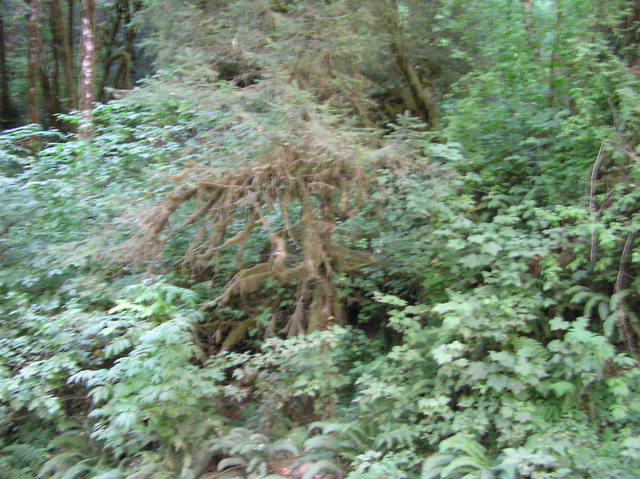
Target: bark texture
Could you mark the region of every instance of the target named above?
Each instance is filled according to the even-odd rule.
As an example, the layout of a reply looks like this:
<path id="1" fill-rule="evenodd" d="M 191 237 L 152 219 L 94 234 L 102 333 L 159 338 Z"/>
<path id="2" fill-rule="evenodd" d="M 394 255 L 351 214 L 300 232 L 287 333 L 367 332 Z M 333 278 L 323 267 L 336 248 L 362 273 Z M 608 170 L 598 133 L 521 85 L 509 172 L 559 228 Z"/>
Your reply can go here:
<path id="1" fill-rule="evenodd" d="M 82 118 L 82 124 L 79 132 L 84 136 L 90 136 L 91 132 L 92 104 L 94 98 L 93 94 L 95 75 L 96 42 L 95 33 L 95 0 L 82 0 L 81 19 L 81 37 L 80 60 L 79 108 Z"/>
<path id="2" fill-rule="evenodd" d="M 75 6 L 75 0 L 67 0 L 67 42 L 70 52 L 73 52 L 74 46 L 74 37 L 73 33 Z"/>
<path id="3" fill-rule="evenodd" d="M 30 123 L 37 123 L 40 121 L 39 110 L 39 89 L 40 67 L 39 63 L 40 45 L 38 0 L 29 0 L 28 37 L 28 63 L 27 74 L 28 78 L 27 91 L 27 121 Z"/>
<path id="4" fill-rule="evenodd" d="M 72 55 L 68 32 L 72 27 L 72 25 L 65 25 L 64 12 L 62 0 L 50 0 L 52 34 L 54 50 L 62 64 L 62 68 L 66 101 L 66 108 L 70 110 L 77 107 L 76 90 L 74 80 Z"/>
<path id="5" fill-rule="evenodd" d="M 122 6 L 123 2 L 128 2 L 128 0 L 118 0 L 115 10 L 112 17 L 110 28 L 102 44 L 102 48 L 104 52 L 104 56 L 101 61 L 102 67 L 102 72 L 97 90 L 97 95 L 98 101 L 103 102 L 107 101 L 109 99 L 105 89 L 108 83 L 112 65 L 118 57 L 118 55 L 114 53 L 116 39 L 122 20 L 123 14 L 123 10 Z"/>
<path id="6" fill-rule="evenodd" d="M 49 125 L 51 121 L 57 127 L 59 126 L 55 120 L 55 114 L 61 112 L 58 95 L 56 90 L 50 79 L 49 75 L 42 63 L 39 67 L 39 75 L 40 87 L 44 104 L 44 112 L 46 116 L 46 124 Z"/>
<path id="7" fill-rule="evenodd" d="M 437 103 L 434 91 L 430 86 L 424 84 L 413 66 L 407 53 L 407 48 L 404 34 L 398 11 L 398 6 L 396 0 L 384 0 L 384 23 L 390 38 L 390 49 L 402 74 L 404 80 L 411 94 L 413 102 L 429 128 L 433 130 L 438 128 L 438 122 Z"/>
<path id="8" fill-rule="evenodd" d="M 4 20 L 2 15 L 0 12 L 0 127 L 4 128 L 9 127 L 14 119 L 15 114 L 10 100 L 9 79 L 6 61 L 6 44 L 4 32 Z"/>

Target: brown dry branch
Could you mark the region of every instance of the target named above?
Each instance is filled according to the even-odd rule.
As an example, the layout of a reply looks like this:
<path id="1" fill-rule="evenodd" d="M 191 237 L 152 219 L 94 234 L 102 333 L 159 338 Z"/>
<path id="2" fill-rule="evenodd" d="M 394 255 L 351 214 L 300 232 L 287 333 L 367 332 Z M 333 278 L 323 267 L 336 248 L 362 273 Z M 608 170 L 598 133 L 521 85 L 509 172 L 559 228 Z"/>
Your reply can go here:
<path id="1" fill-rule="evenodd" d="M 428 165 L 415 159 L 420 156 L 400 138 L 389 142 L 385 149 L 372 149 L 370 139 L 376 135 L 363 130 L 345 128 L 337 116 L 327 115 L 296 88 L 277 78 L 231 91 L 225 88 L 202 97 L 196 89 L 192 99 L 212 111 L 226 112 L 213 129 L 198 134 L 198 162 L 169 178 L 176 184 L 174 190 L 144 215 L 139 232 L 113 255 L 151 269 L 161 268 L 163 255 L 181 252 L 184 271 L 201 281 L 210 279 L 213 286 L 224 287 L 217 297 L 201 308 L 216 316 L 204 327 L 215 329 L 205 334 L 218 338 L 218 345 L 231 335 L 241 340 L 250 328 L 239 329 L 240 336 L 234 334 L 234 328 L 240 327 L 240 321 L 234 320 L 234 327 L 213 321 L 227 319 L 221 309 L 226 306 L 242 311 L 247 319 L 267 307 L 272 310 L 269 329 L 295 335 L 345 321 L 345 313 L 333 278 L 360 270 L 372 260 L 372 256 L 339 243 L 335 231 L 337 226 L 370 206 L 372 193 L 380 191 L 374 172 L 393 169 L 399 176 L 414 170 L 429 175 Z M 253 135 L 234 138 L 234 124 L 252 129 Z M 254 111 L 253 104 L 268 104 L 270 109 L 267 114 Z M 234 139 L 233 148 L 221 147 L 223 137 Z"/>
<path id="2" fill-rule="evenodd" d="M 295 148 L 289 145 L 277 145 L 263 162 L 235 170 L 191 169 L 189 174 L 176 176 L 177 186 L 143 221 L 143 229 L 130 243 L 136 264 L 154 264 L 161 256 L 168 242 L 181 231 L 191 236 L 183 258 L 183 265 L 193 271 L 207 271 L 216 266 L 220 253 L 236 248 L 237 271 L 220 296 L 203 309 L 219 308 L 231 303 L 251 314 L 256 306 L 256 295 L 270 279 L 283 287 L 297 289 L 295 306 L 288 319 L 280 314 L 274 314 L 273 318 L 283 318 L 285 331 L 291 335 L 322 328 L 344 321 L 344 313 L 333 278 L 338 273 L 360 268 L 371 260 L 368 255 L 335 243 L 334 228 L 346 216 L 353 199 L 366 197 L 363 192 L 373 184 L 371 177 L 366 177 L 362 163 L 351 159 L 354 155 L 335 156 L 337 149 L 327 147 L 320 142 L 302 142 Z M 223 349 L 228 349 L 244 338 L 248 330 L 255 325 L 255 319 L 236 322 L 232 329 L 227 323 L 218 323 L 216 329 L 224 329 Z M 265 238 L 263 262 L 242 268 L 244 247 L 253 238 Z M 172 228 L 171 222 L 179 216 L 178 211 L 185 204 L 194 211 Z"/>

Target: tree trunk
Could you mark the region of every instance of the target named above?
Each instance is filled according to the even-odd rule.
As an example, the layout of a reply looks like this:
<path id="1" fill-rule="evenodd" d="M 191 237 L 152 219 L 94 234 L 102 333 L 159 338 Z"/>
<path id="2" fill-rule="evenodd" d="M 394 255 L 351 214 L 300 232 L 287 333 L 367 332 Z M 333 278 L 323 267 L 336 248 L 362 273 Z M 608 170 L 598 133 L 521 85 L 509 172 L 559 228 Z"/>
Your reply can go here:
<path id="1" fill-rule="evenodd" d="M 42 79 L 43 75 L 46 77 L 47 73 L 41 63 L 41 80 L 45 94 L 49 87 L 49 94 L 52 95 L 49 105 L 55 105 L 55 110 L 47 110 L 51 113 L 55 114 L 63 111 L 61 103 L 61 81 L 60 76 L 61 50 L 57 44 L 55 18 L 54 11 L 51 0 L 47 2 L 49 9 L 49 28 L 51 32 L 49 45 L 51 50 L 52 63 L 51 80 L 51 85 L 45 85 L 45 80 Z M 49 83 L 49 78 L 46 78 L 46 82 Z"/>
<path id="2" fill-rule="evenodd" d="M 429 128 L 433 130 L 438 128 L 437 110 L 437 105 L 432 90 L 424 86 L 409 59 L 403 51 L 403 46 L 394 42 L 391 46 L 391 50 L 395 56 L 398 65 L 408 86 L 414 101 L 421 115 Z"/>
<path id="3" fill-rule="evenodd" d="M 95 36 L 95 0 L 82 0 L 81 19 L 81 37 L 80 60 L 79 106 L 82 124 L 80 130 L 82 136 L 87 137 L 91 135 L 91 125 L 93 94 L 95 71 L 96 41 Z"/>
<path id="4" fill-rule="evenodd" d="M 52 85 L 45 67 L 41 64 L 39 67 L 39 76 L 40 84 L 44 101 L 44 107 L 47 120 L 47 124 L 48 126 L 50 120 L 56 127 L 60 126 L 53 115 L 60 112 L 61 108 L 58 99 L 57 93 Z"/>
<path id="5" fill-rule="evenodd" d="M 395 0 L 385 0 L 384 5 L 385 10 L 384 21 L 387 31 L 390 36 L 390 45 L 391 51 L 395 58 L 397 64 L 409 89 L 419 113 L 427 124 L 429 128 L 433 130 L 438 128 L 438 123 L 437 104 L 433 90 L 429 87 L 423 84 L 412 65 L 410 60 L 406 53 L 406 44 L 398 12 L 398 6 Z"/>
<path id="6" fill-rule="evenodd" d="M 55 92 L 55 96 L 56 102 L 58 109 L 56 113 L 62 112 L 61 100 L 62 100 L 61 94 L 61 90 L 60 69 L 60 50 L 56 47 L 53 36 L 52 34 L 50 44 L 52 54 L 53 66 L 51 74 L 53 92 Z M 51 15 L 50 17 L 50 26 L 53 30 L 51 23 Z"/>
<path id="7" fill-rule="evenodd" d="M 115 13 L 112 19 L 111 29 L 103 45 L 102 46 L 105 52 L 104 56 L 101 62 L 102 66 L 102 73 L 97 91 L 97 96 L 98 100 L 103 102 L 109 99 L 106 94 L 105 89 L 108 83 L 112 65 L 119 55 L 114 54 L 114 48 L 116 37 L 121 25 L 123 15 L 124 7 L 123 3 L 128 3 L 128 0 L 118 0 Z"/>
<path id="8" fill-rule="evenodd" d="M 15 112 L 11 103 L 9 87 L 9 77 L 6 62 L 6 43 L 5 41 L 3 17 L 0 11 L 0 127 L 5 128 L 10 127 L 15 119 Z"/>
<path id="9" fill-rule="evenodd" d="M 39 23 L 38 0 L 29 0 L 28 37 L 28 53 L 27 84 L 27 122 L 32 123 L 37 123 L 40 121 L 39 112 L 39 78 L 40 74 L 39 57 L 40 44 Z"/>
<path id="10" fill-rule="evenodd" d="M 66 99 L 65 103 L 67 110 L 74 109 L 77 105 L 75 84 L 74 86 L 73 64 L 71 46 L 69 39 L 68 31 L 72 30 L 72 25 L 65 25 L 62 0 L 50 0 L 52 34 L 54 47 L 57 51 L 63 67 L 64 83 L 64 88 Z"/>
<path id="11" fill-rule="evenodd" d="M 134 41 L 137 33 L 132 23 L 132 16 L 139 7 L 139 2 L 134 1 L 130 5 L 128 0 L 126 2 L 127 9 L 124 13 L 124 18 L 126 30 L 126 42 L 125 46 L 127 55 L 126 61 L 127 60 L 124 83 L 124 88 L 129 89 L 133 88 L 132 69 L 133 69 L 134 53 Z"/>
<path id="12" fill-rule="evenodd" d="M 69 50 L 73 56 L 74 41 L 73 43 L 74 17 L 74 12 L 75 0 L 67 0 L 67 42 Z"/>

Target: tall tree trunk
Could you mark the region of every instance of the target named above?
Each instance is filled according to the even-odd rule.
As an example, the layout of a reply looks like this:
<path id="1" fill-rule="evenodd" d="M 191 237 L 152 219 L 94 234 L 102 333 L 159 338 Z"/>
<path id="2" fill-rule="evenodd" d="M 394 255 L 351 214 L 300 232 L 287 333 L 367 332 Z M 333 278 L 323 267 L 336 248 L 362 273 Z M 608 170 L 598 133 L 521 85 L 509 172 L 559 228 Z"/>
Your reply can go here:
<path id="1" fill-rule="evenodd" d="M 1 11 L 0 13 L 0 127 L 5 128 L 10 126 L 15 118 L 15 113 L 10 99 L 9 82 L 9 77 L 6 62 L 6 45 L 4 31 L 4 20 Z M 4 6 L 1 2 L 0 6 Z"/>
<path id="2" fill-rule="evenodd" d="M 56 127 L 60 126 L 59 122 L 53 116 L 61 110 L 57 93 L 50 80 L 44 65 L 40 64 L 39 69 L 39 79 L 43 97 L 46 116 L 47 120 L 52 122 Z"/>
<path id="3" fill-rule="evenodd" d="M 39 0 L 29 0 L 28 39 L 27 98 L 27 121 L 30 123 L 37 123 L 40 121 L 39 112 L 39 83 L 40 69 L 39 60 L 40 46 L 39 23 Z"/>
<path id="4" fill-rule="evenodd" d="M 396 0 L 385 0 L 384 5 L 385 10 L 384 21 L 387 31 L 390 36 L 390 47 L 400 70 L 413 98 L 413 100 L 421 115 L 430 129 L 438 129 L 438 123 L 437 104 L 433 90 L 428 86 L 423 84 L 419 76 L 412 65 L 410 60 L 406 52 L 406 43 L 404 34 L 398 11 L 398 6 Z"/>
<path id="5" fill-rule="evenodd" d="M 116 10 L 112 18 L 111 29 L 102 47 L 103 47 L 105 54 L 102 61 L 102 73 L 97 91 L 97 97 L 99 101 L 107 101 L 108 99 L 105 89 L 108 83 L 111 69 L 111 67 L 119 55 L 113 53 L 114 47 L 118 31 L 119 31 L 123 16 L 124 9 L 123 2 L 128 3 L 128 0 L 118 0 L 116 6 Z"/>
<path id="6" fill-rule="evenodd" d="M 61 63 L 60 55 L 60 51 L 56 46 L 52 34 L 50 45 L 52 52 L 53 66 L 51 74 L 52 84 L 52 89 L 55 94 L 55 98 L 58 109 L 56 113 L 64 112 L 63 111 L 61 103 L 62 99 L 61 94 L 60 63 Z"/>
<path id="7" fill-rule="evenodd" d="M 127 8 L 124 15 L 126 30 L 126 45 L 125 45 L 127 56 L 126 73 L 124 83 L 124 88 L 129 89 L 133 88 L 133 81 L 132 74 L 133 76 L 134 48 L 134 41 L 137 33 L 133 24 L 132 23 L 132 16 L 139 8 L 140 2 L 136 2 L 135 0 L 130 4 L 128 0 L 126 0 L 126 4 Z"/>
<path id="8" fill-rule="evenodd" d="M 67 42 L 69 50 L 73 56 L 74 40 L 74 20 L 75 0 L 67 0 Z"/>
<path id="9" fill-rule="evenodd" d="M 79 109 L 81 113 L 82 121 L 80 132 L 82 136 L 87 137 L 91 135 L 91 128 L 92 108 L 95 71 L 96 44 L 95 31 L 95 0 L 82 0 L 81 21 L 80 72 L 79 99 Z"/>
<path id="10" fill-rule="evenodd" d="M 61 49 L 57 43 L 55 19 L 54 11 L 51 0 L 48 0 L 47 4 L 49 8 L 49 27 L 51 32 L 50 39 L 50 45 L 52 60 L 51 82 L 50 89 L 50 93 L 52 93 L 56 108 L 53 113 L 60 113 L 63 111 L 61 103 L 61 80 L 60 75 L 61 53 Z M 41 64 L 41 70 L 46 76 L 46 73 Z M 46 89 L 44 83 L 43 84 L 43 89 Z"/>
<path id="11" fill-rule="evenodd" d="M 438 129 L 437 106 L 434 95 L 431 89 L 424 86 L 406 54 L 404 53 L 402 44 L 398 44 L 394 41 L 391 46 L 392 53 L 395 55 L 396 61 L 401 71 L 415 103 L 421 115 L 427 124 L 429 129 Z"/>
<path id="12" fill-rule="evenodd" d="M 54 46 L 62 63 L 64 79 L 64 88 L 66 100 L 65 106 L 69 110 L 75 108 L 77 104 L 76 95 L 76 89 L 74 84 L 73 65 L 71 46 L 69 39 L 68 32 L 72 29 L 72 25 L 65 25 L 63 6 L 62 0 L 49 0 L 50 4 L 52 33 Z"/>

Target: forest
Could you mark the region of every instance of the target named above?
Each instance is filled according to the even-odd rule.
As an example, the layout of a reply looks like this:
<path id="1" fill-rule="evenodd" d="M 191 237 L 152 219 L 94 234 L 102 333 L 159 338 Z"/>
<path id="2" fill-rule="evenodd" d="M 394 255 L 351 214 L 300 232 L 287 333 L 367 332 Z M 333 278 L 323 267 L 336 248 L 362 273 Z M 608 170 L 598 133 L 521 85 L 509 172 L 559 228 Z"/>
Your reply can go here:
<path id="1" fill-rule="evenodd" d="M 0 478 L 18 479 L 638 479 L 640 469 L 640 1 L 621 0 L 0 0 L 0 345 Z"/>

